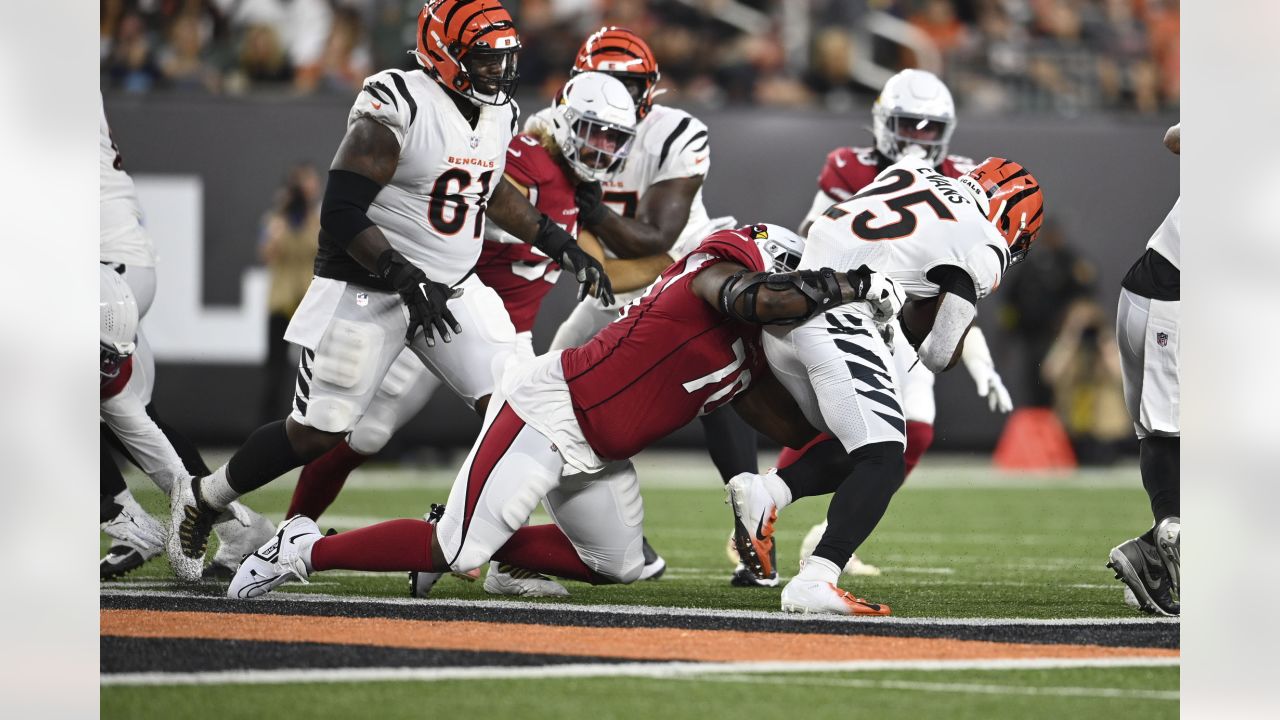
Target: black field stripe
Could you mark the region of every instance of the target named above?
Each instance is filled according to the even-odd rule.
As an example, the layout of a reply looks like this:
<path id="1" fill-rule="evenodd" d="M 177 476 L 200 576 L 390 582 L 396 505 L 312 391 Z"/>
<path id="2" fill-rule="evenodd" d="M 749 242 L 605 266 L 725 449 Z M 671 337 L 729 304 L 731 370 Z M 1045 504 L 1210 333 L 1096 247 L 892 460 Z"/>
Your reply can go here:
<path id="1" fill-rule="evenodd" d="M 100 596 L 100 609 L 127 609 L 240 613 L 250 612 L 266 615 L 301 615 L 315 617 L 363 617 L 437 621 L 469 621 L 600 628 L 643 627 L 726 630 L 861 636 L 944 638 L 1039 644 L 1089 644 L 1116 647 L 1179 647 L 1179 623 L 1148 623 L 1129 625 L 1078 625 L 1058 626 L 1030 624 L 979 626 L 949 625 L 931 623 L 821 622 L 778 614 L 764 619 L 703 615 L 639 615 L 585 611 L 579 608 L 557 609 L 555 603 L 531 602 L 527 607 L 488 607 L 461 602 L 447 604 L 421 603 L 387 604 L 344 601 L 297 601 L 280 592 L 249 603 L 223 597 L 197 596 L 116 595 L 105 589 Z M 173 589 L 182 590 L 190 587 L 174 582 Z"/>
<path id="2" fill-rule="evenodd" d="M 863 391 L 858 391 L 858 395 L 879 403 L 901 415 L 903 414 L 900 406 L 893 396 L 887 393 L 876 390 L 867 390 Z"/>
<path id="3" fill-rule="evenodd" d="M 707 138 L 708 134 L 708 131 L 704 129 L 694 134 L 682 147 L 682 151 L 701 138 Z M 705 147 L 706 143 L 704 142 L 703 146 Z"/>
<path id="4" fill-rule="evenodd" d="M 692 118 L 687 116 L 678 124 L 676 129 L 670 134 L 664 143 L 660 154 L 659 167 L 663 166 L 667 157 L 671 147 L 677 138 L 687 129 L 691 122 Z"/>
<path id="5" fill-rule="evenodd" d="M 321 643 L 298 643 L 180 638 L 143 638 L 106 636 L 100 638 L 100 673 L 172 672 L 177 673 L 215 671 L 233 668 L 244 670 L 365 668 L 376 667 L 414 667 L 537 666 L 576 663 L 617 662 L 614 658 L 487 651 L 399 648 Z"/>
<path id="6" fill-rule="evenodd" d="M 872 352 L 852 342 L 836 338 L 835 343 L 836 347 L 845 352 L 856 356 L 868 362 L 878 368 L 883 372 L 887 373 L 887 368 L 881 360 Z"/>
<path id="7" fill-rule="evenodd" d="M 905 423 L 903 419 L 895 416 L 887 415 L 878 411 L 874 411 L 875 414 L 887 422 L 899 432 L 905 434 Z"/>
<path id="8" fill-rule="evenodd" d="M 392 72 L 391 76 L 398 92 L 407 103 L 410 113 L 410 126 L 416 117 L 417 109 L 417 104 L 411 95 L 401 74 L 397 72 Z"/>
<path id="9" fill-rule="evenodd" d="M 363 89 L 367 92 L 376 97 L 383 103 L 389 103 L 398 108 L 398 104 L 393 94 L 386 85 L 378 81 L 373 81 L 366 84 Z"/>

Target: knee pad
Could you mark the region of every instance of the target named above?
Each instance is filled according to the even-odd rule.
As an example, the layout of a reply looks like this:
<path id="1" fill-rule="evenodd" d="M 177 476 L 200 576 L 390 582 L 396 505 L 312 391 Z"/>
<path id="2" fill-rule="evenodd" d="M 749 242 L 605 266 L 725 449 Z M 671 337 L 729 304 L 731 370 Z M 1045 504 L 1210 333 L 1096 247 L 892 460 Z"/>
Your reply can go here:
<path id="1" fill-rule="evenodd" d="M 467 573 L 474 570 L 490 560 L 492 555 L 485 549 L 477 548 L 473 542 L 462 549 L 454 560 L 449 566 L 451 571 L 459 573 Z"/>
<path id="2" fill-rule="evenodd" d="M 366 382 L 370 380 L 383 344 L 384 332 L 378 325 L 341 319 L 334 319 L 315 351 L 313 374 L 314 378 L 343 389 L 355 391 Z"/>
<path id="3" fill-rule="evenodd" d="M 404 395 L 418 380 L 427 370 L 420 359 L 412 351 L 402 351 L 397 357 L 388 370 L 379 387 L 379 393 L 394 398 Z"/>
<path id="4" fill-rule="evenodd" d="M 643 569 L 644 564 L 643 549 L 643 535 L 637 537 L 627 547 L 620 558 L 612 559 L 616 562 L 603 563 L 595 570 L 597 574 L 616 583 L 625 584 L 630 584 L 638 580 Z"/>
<path id="5" fill-rule="evenodd" d="M 373 455 L 380 451 L 389 441 L 395 430 L 394 415 L 387 407 L 377 407 L 375 402 L 355 426 L 351 433 L 348 443 L 353 450 L 364 455 Z"/>
<path id="6" fill-rule="evenodd" d="M 326 396 L 313 399 L 309 402 L 304 419 L 306 424 L 317 430 L 325 432 L 346 432 L 352 429 L 358 417 L 359 409 L 355 402 L 339 397 Z"/>

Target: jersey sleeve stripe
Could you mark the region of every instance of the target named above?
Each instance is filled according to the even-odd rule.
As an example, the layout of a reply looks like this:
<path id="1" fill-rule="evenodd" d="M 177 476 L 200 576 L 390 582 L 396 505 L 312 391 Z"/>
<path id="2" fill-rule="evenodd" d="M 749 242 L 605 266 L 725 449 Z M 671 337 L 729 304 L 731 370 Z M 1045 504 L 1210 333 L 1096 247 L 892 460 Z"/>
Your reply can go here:
<path id="1" fill-rule="evenodd" d="M 993 245 L 986 245 L 997 255 L 1001 270 L 1002 275 L 1007 269 L 1008 259 L 1008 255 Z"/>
<path id="2" fill-rule="evenodd" d="M 416 117 L 417 109 L 417 104 L 410 93 L 402 76 L 397 73 L 392 73 L 391 76 L 398 92 L 406 100 L 410 113 L 410 120 L 410 126 Z"/>
<path id="3" fill-rule="evenodd" d="M 382 83 L 378 81 L 373 81 L 365 84 L 363 90 L 374 96 L 383 103 L 389 103 L 398 108 L 398 104 L 393 93 Z"/>
<path id="4" fill-rule="evenodd" d="M 682 146 L 681 151 L 688 148 L 688 147 L 699 139 L 707 137 L 708 131 L 704 129 L 695 134 Z M 694 151 L 699 151 L 706 147 L 707 143 L 705 141 L 700 149 Z"/>
<path id="5" fill-rule="evenodd" d="M 692 117 L 685 117 L 677 126 L 675 130 L 667 138 L 662 147 L 659 160 L 658 167 L 663 166 L 671 148 L 675 141 L 690 125 Z"/>

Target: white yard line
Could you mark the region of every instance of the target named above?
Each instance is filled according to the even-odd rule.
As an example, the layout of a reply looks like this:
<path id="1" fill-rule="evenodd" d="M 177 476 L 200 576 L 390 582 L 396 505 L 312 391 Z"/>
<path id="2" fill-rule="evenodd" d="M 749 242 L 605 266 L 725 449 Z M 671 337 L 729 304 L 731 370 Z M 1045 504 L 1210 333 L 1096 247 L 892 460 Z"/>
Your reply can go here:
<path id="1" fill-rule="evenodd" d="M 667 617 L 700 617 L 773 620 L 783 617 L 815 624 L 832 623 L 867 623 L 909 625 L 986 626 L 1061 626 L 1178 624 L 1179 618 L 1155 617 L 1092 618 L 963 618 L 859 617 L 788 615 L 778 612 L 629 605 L 593 605 L 556 602 L 544 605 L 548 609 L 596 615 L 658 616 Z M 543 607 L 541 603 L 492 600 L 381 598 L 292 593 L 278 593 L 247 601 L 227 601 L 251 613 L 255 604 L 277 602 L 327 602 L 363 605 L 399 606 L 403 605 L 506 610 L 527 609 Z M 184 593 L 103 588 L 100 596 L 142 597 L 156 599 L 194 597 Z"/>
<path id="2" fill-rule="evenodd" d="M 813 673 L 922 670 L 1023 670 L 1134 667 L 1177 667 L 1177 658 L 1126 658 L 1070 659 L 875 661 L 696 663 L 681 662 L 661 663 L 575 664 L 532 667 L 408 668 L 363 668 L 212 671 L 187 673 L 125 673 L 100 675 L 101 686 L 115 686 L 328 683 L 387 681 L 504 680 L 527 679 L 617 677 L 711 679 L 723 673 Z M 970 685 L 970 688 L 1009 687 L 1015 695 L 1017 686 Z M 956 688 L 967 686 L 958 683 L 950 685 Z"/>
<path id="3" fill-rule="evenodd" d="M 986 684 L 966 683 L 943 683 L 912 681 L 825 678 L 783 678 L 761 677 L 751 674 L 698 677 L 678 677 L 672 679 L 733 683 L 796 685 L 850 688 L 898 690 L 971 694 L 1109 698 L 1179 701 L 1179 692 L 1120 688 Z"/>

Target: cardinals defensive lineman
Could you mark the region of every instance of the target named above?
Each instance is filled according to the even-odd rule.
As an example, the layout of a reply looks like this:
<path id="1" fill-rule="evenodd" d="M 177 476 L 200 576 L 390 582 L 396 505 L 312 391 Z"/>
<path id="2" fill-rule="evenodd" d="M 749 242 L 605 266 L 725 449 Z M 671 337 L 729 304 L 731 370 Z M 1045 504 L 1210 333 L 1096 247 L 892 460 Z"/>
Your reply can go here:
<path id="1" fill-rule="evenodd" d="M 314 278 L 284 337 L 303 349 L 290 416 L 259 428 L 226 464 L 207 477 L 176 483 L 171 502 L 170 560 L 180 578 L 189 579 L 205 553 L 211 525 L 232 500 L 323 454 L 344 438 L 363 416 L 393 362 L 406 345 L 455 392 L 483 414 L 500 364 L 515 351 L 515 332 L 500 299 L 471 272 L 480 254 L 486 215 L 491 215 L 515 236 L 538 247 L 577 277 L 590 293 L 612 297 L 600 263 L 584 252 L 564 229 L 536 209 L 502 176 L 507 148 L 516 128 L 518 110 L 510 100 L 517 80 L 518 35 L 508 12 L 495 0 L 432 0 L 418 13 L 416 57 L 421 71 L 385 70 L 367 79 L 349 114 L 347 129 L 331 166 L 321 210 L 321 233 Z"/>
<path id="2" fill-rule="evenodd" d="M 947 153 L 956 125 L 954 104 L 947 86 L 934 75 L 924 70 L 905 69 L 888 80 L 872 109 L 874 147 L 838 147 L 828 155 L 818 179 L 819 189 L 801 227 L 802 235 L 826 209 L 861 192 L 881 172 L 909 152 L 923 152 L 927 162 L 945 177 L 957 178 L 974 167 L 972 159 Z M 935 414 L 934 374 L 917 362 L 915 350 L 906 342 L 904 334 L 897 333 L 892 358 L 899 373 L 906 423 L 905 465 L 908 476 L 932 443 Z M 963 341 L 962 361 L 992 411 L 1008 413 L 1013 404 L 997 371 L 981 329 L 974 326 Z M 811 553 L 826 526 L 819 524 L 809 531 L 801 547 L 801 563 Z M 879 569 L 852 556 L 844 572 L 856 575 L 877 575 Z M 785 450 L 778 459 L 779 467 L 802 461 L 804 453 Z"/>
<path id="3" fill-rule="evenodd" d="M 854 551 L 871 534 L 905 476 L 903 454 L 906 426 L 898 372 L 875 319 L 856 303 L 827 312 L 791 329 L 767 329 L 763 342 L 770 366 L 814 426 L 834 437 L 839 446 L 824 472 L 794 472 L 795 466 L 764 475 L 744 474 L 730 480 L 729 491 L 738 524 L 735 535 L 738 552 L 754 572 L 768 575 L 773 523 L 778 511 L 799 497 L 834 492 L 828 512 L 828 525 L 811 557 L 781 593 L 783 611 L 847 614 L 881 614 L 879 607 L 858 600 L 835 586 L 840 573 Z M 810 230 L 800 267 L 876 265 L 912 299 L 937 298 L 937 312 L 932 328 L 918 345 L 920 362 L 931 372 L 943 372 L 957 361 L 963 339 L 976 317 L 976 302 L 996 289 L 1006 269 L 1026 254 L 1042 221 L 1042 197 L 1037 181 L 1019 164 L 992 157 L 958 180 L 941 175 L 928 160 L 912 156 L 890 166 L 859 194 L 824 211 Z"/>
<path id="4" fill-rule="evenodd" d="M 313 520 L 299 516 L 286 522 L 273 540 L 247 559 L 228 591 L 229 597 L 257 597 L 290 578 L 306 579 L 312 572 L 330 569 L 464 571 L 492 559 L 587 582 L 633 582 L 643 568 L 642 533 L 643 507 L 635 471 L 624 460 L 698 416 L 740 398 L 744 403 L 778 385 L 765 367 L 759 342 L 761 323 L 794 323 L 841 304 L 866 301 L 870 314 L 890 319 L 900 306 L 893 284 L 864 266 L 844 274 L 829 269 L 775 274 L 768 272 L 779 258 L 795 256 L 802 246 L 799 236 L 772 225 L 715 232 L 686 257 L 670 266 L 620 317 L 583 346 L 508 364 L 478 439 L 457 478 L 439 522 L 398 520 L 323 538 Z M 554 525 L 520 527 L 543 496 Z M 781 248 L 777 258 L 766 253 Z"/>

